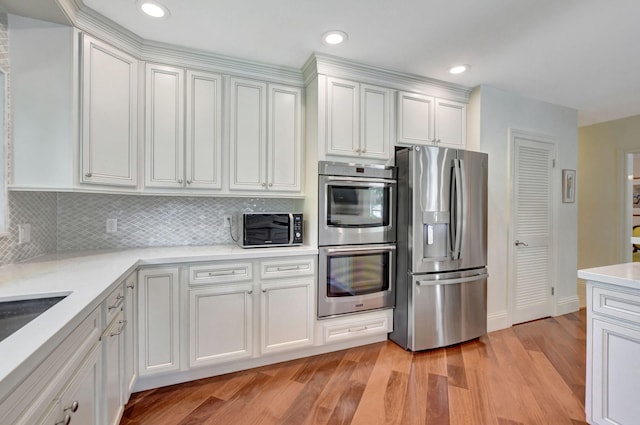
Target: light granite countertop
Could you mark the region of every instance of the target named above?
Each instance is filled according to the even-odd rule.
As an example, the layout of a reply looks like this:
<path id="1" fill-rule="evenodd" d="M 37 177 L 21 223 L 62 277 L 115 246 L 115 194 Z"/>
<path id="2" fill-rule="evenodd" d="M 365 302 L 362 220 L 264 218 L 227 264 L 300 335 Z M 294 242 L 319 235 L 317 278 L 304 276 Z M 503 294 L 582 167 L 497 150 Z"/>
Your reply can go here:
<path id="1" fill-rule="evenodd" d="M 97 307 L 114 284 L 128 275 L 138 267 L 181 263 L 290 256 L 315 255 L 318 248 L 306 246 L 244 249 L 234 245 L 217 245 L 215 246 L 152 248 L 54 254 L 40 257 L 29 261 L 0 267 L 0 302 L 5 301 L 61 295 L 68 295 L 64 299 L 11 335 L 0 343 L 0 402 L 63 341 L 86 316 Z"/>
<path id="2" fill-rule="evenodd" d="M 594 268 L 578 270 L 578 277 L 585 280 L 605 283 L 631 289 L 640 289 L 640 262 L 632 262 Z"/>

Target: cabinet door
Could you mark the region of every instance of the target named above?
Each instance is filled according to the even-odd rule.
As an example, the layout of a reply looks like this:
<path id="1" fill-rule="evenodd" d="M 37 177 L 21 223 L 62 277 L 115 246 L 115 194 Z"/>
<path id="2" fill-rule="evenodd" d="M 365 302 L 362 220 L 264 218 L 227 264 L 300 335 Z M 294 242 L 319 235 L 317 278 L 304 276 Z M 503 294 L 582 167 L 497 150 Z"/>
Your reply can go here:
<path id="1" fill-rule="evenodd" d="M 267 87 L 265 83 L 255 81 L 231 78 L 230 83 L 230 178 L 229 187 L 233 190 L 265 190 L 267 186 L 266 159 L 266 139 L 267 133 L 266 128 L 267 116 L 266 109 L 267 105 L 266 94 Z"/>
<path id="2" fill-rule="evenodd" d="M 134 273 L 125 280 L 125 294 L 124 319 L 127 323 L 123 331 L 123 354 L 124 358 L 123 373 L 122 404 L 125 405 L 128 401 L 136 382 L 138 373 L 137 370 L 137 326 L 135 314 L 135 307 L 137 304 L 137 275 Z"/>
<path id="3" fill-rule="evenodd" d="M 397 142 L 409 144 L 431 144 L 434 140 L 434 127 L 435 123 L 434 116 L 434 98 L 432 97 L 406 92 L 398 92 L 398 98 L 397 107 L 398 111 L 397 128 Z"/>
<path id="4" fill-rule="evenodd" d="M 177 268 L 160 268 L 140 271 L 138 275 L 138 298 L 139 376 L 145 376 L 178 370 L 180 368 L 179 349 L 180 336 L 179 331 L 179 273 Z"/>
<path id="5" fill-rule="evenodd" d="M 303 151 L 302 136 L 302 116 L 301 112 L 302 98 L 302 90 L 298 88 L 275 85 L 269 85 L 269 105 L 268 172 L 268 189 L 278 191 L 297 192 L 301 191 Z"/>
<path id="6" fill-rule="evenodd" d="M 100 388 L 102 381 L 102 347 L 98 344 L 88 356 L 82 365 L 73 376 L 68 386 L 62 393 L 60 397 L 60 403 L 63 418 L 70 417 L 70 422 L 63 422 L 61 423 L 84 424 L 95 424 L 102 423 L 100 407 Z"/>
<path id="7" fill-rule="evenodd" d="M 138 134 L 137 119 L 138 61 L 133 57 L 85 34 L 82 40 L 83 46 L 81 76 L 81 91 L 82 101 L 81 130 L 82 167 L 80 181 L 84 183 L 129 186 L 137 186 L 137 146 Z"/>
<path id="8" fill-rule="evenodd" d="M 122 414 L 124 408 L 122 391 L 123 387 L 124 371 L 124 359 L 122 350 L 124 346 L 124 331 L 128 324 L 124 319 L 124 315 L 121 311 L 103 335 L 104 353 L 104 385 L 103 383 L 104 392 L 106 423 L 108 425 L 117 425 Z"/>
<path id="9" fill-rule="evenodd" d="M 234 284 L 230 285 L 211 286 L 205 289 L 195 289 L 189 291 L 189 363 L 190 367 L 208 364 L 212 364 L 251 356 L 253 352 L 252 347 L 253 332 L 252 327 L 253 318 L 252 295 L 252 284 Z"/>
<path id="10" fill-rule="evenodd" d="M 336 155 L 359 156 L 359 103 L 360 99 L 359 94 L 359 83 L 351 81 L 328 77 L 327 80 L 327 112 L 326 153 L 329 155 Z"/>
<path id="11" fill-rule="evenodd" d="M 313 303 L 314 279 L 293 279 L 270 283 L 261 283 L 261 353 L 292 349 L 313 344 L 313 327 L 314 312 Z"/>
<path id="12" fill-rule="evenodd" d="M 440 99 L 436 99 L 435 108 L 435 138 L 438 145 L 444 145 L 457 148 L 464 148 L 466 144 L 466 104 L 459 102 L 451 101 Z"/>
<path id="13" fill-rule="evenodd" d="M 602 348 L 593 354 L 593 364 L 590 373 L 592 380 L 592 409 L 591 416 L 593 424 L 628 424 L 637 423 L 640 413 L 640 405 L 637 400 L 640 392 L 640 381 L 636 379 L 640 370 L 640 329 L 630 326 L 622 326 L 598 319 L 593 319 L 593 347 Z"/>
<path id="14" fill-rule="evenodd" d="M 171 188 L 182 187 L 184 183 L 184 145 L 183 141 L 184 101 L 184 73 L 183 69 L 151 64 L 147 64 L 146 71 L 146 98 L 145 113 L 146 117 L 145 132 L 145 157 L 146 161 L 145 186 Z"/>
<path id="15" fill-rule="evenodd" d="M 360 152 L 363 157 L 379 159 L 391 159 L 390 131 L 390 107 L 391 103 L 390 99 L 392 94 L 390 90 L 385 88 L 361 84 L 360 89 L 361 98 L 360 103 L 360 123 L 361 135 Z"/>
<path id="16" fill-rule="evenodd" d="M 222 160 L 221 156 L 222 128 L 221 122 L 222 96 L 221 92 L 222 76 L 218 74 L 192 71 L 187 71 L 186 106 L 186 187 L 202 189 L 222 189 Z"/>

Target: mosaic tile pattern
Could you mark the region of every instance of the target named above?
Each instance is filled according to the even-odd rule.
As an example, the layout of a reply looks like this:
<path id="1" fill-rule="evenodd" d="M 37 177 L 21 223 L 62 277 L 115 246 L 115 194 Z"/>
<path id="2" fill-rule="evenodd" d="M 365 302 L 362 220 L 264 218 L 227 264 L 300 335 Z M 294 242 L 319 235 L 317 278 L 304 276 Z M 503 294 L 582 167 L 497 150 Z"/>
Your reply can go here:
<path id="1" fill-rule="evenodd" d="M 57 197 L 56 193 L 34 192 L 10 192 L 8 197 L 9 203 L 9 233 L 0 237 L 0 265 L 3 265 L 24 260 L 47 253 L 54 252 L 56 248 L 57 216 Z M 18 226 L 27 223 L 31 225 L 31 242 L 19 245 Z"/>
<path id="2" fill-rule="evenodd" d="M 244 210 L 257 211 L 296 211 L 302 209 L 302 200 L 251 198 L 219 198 L 151 196 L 63 193 L 58 193 L 58 204 L 57 251 L 71 251 L 89 249 L 128 248 L 137 247 L 233 244 L 228 228 L 223 227 L 224 215 L 232 215 Z M 113 233 L 106 233 L 106 219 L 117 219 L 117 231 Z"/>

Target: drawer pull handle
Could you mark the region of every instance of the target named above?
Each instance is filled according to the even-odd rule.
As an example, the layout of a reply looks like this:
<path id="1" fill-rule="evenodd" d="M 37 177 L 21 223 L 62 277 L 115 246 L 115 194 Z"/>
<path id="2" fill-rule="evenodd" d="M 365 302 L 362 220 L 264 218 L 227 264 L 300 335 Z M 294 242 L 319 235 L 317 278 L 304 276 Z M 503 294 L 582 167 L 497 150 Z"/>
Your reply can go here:
<path id="1" fill-rule="evenodd" d="M 72 402 L 70 406 L 64 408 L 63 411 L 70 411 L 74 413 L 78 410 L 79 406 L 79 402 L 76 400 Z"/>
<path id="2" fill-rule="evenodd" d="M 349 332 L 359 332 L 367 330 L 369 328 L 366 326 L 360 326 L 362 327 L 353 328 L 349 328 L 348 331 Z"/>
<path id="3" fill-rule="evenodd" d="M 134 289 L 135 284 L 133 283 L 129 283 L 128 285 L 127 283 L 127 288 L 132 289 Z"/>
<path id="4" fill-rule="evenodd" d="M 87 172 L 86 174 L 85 172 L 85 177 L 89 177 L 88 178 L 92 177 L 92 173 L 91 172 Z"/>
<path id="5" fill-rule="evenodd" d="M 250 290 L 246 293 L 250 295 L 253 294 L 253 290 Z"/>
<path id="6" fill-rule="evenodd" d="M 234 270 L 230 270 L 232 271 L 214 272 L 210 272 L 207 274 L 211 277 L 228 276 L 233 275 L 237 272 Z"/>
<path id="7" fill-rule="evenodd" d="M 69 425 L 71 421 L 71 417 L 70 414 L 66 414 L 63 420 L 55 423 L 54 425 Z"/>
<path id="8" fill-rule="evenodd" d="M 110 337 L 116 336 L 121 334 L 126 327 L 127 323 L 127 320 L 122 320 L 118 322 L 121 325 L 116 332 L 114 332 L 110 333 Z"/>
<path id="9" fill-rule="evenodd" d="M 121 294 L 118 294 L 116 298 L 116 302 L 114 305 L 108 306 L 108 311 L 119 308 L 122 304 L 125 297 Z"/>
<path id="10" fill-rule="evenodd" d="M 296 266 L 288 266 L 276 267 L 277 271 L 284 271 L 299 270 L 300 268 L 300 266 L 298 265 Z"/>

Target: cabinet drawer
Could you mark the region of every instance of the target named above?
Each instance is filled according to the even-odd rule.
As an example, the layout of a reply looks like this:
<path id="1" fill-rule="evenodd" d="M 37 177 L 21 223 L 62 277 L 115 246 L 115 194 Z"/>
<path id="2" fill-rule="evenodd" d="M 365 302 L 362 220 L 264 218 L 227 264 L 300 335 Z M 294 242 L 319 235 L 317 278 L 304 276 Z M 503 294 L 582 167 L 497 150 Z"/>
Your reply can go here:
<path id="1" fill-rule="evenodd" d="M 216 264 L 195 265 L 189 267 L 189 285 L 208 284 L 222 282 L 232 282 L 249 281 L 253 279 L 252 272 L 252 263 L 214 263 Z"/>
<path id="2" fill-rule="evenodd" d="M 261 279 L 277 278 L 308 275 L 313 275 L 315 272 L 315 258 L 309 257 L 310 258 L 296 259 L 288 259 L 269 261 L 262 261 L 260 264 L 260 275 Z"/>
<path id="3" fill-rule="evenodd" d="M 391 331 L 390 322 L 387 316 L 380 316 L 362 320 L 356 320 L 333 324 L 327 324 L 323 326 L 324 342 L 329 343 L 342 341 L 355 338 L 366 337 L 374 335 L 387 333 Z"/>
<path id="4" fill-rule="evenodd" d="M 640 296 L 624 292 L 611 290 L 598 287 L 593 287 L 592 298 L 593 307 L 593 312 L 597 314 L 621 319 L 640 324 Z"/>
<path id="5" fill-rule="evenodd" d="M 125 297 L 125 292 L 124 284 L 119 284 L 111 293 L 107 298 L 105 302 L 106 315 L 106 319 L 104 325 L 107 326 L 111 323 L 115 316 L 123 309 Z"/>
<path id="6" fill-rule="evenodd" d="M 97 308 L 63 341 L 50 354 L 0 405 L 0 422 L 23 425 L 30 425 L 36 423 L 36 419 L 41 417 L 54 405 L 53 401 L 57 393 L 59 393 L 92 348 L 98 343 L 101 331 L 103 327 L 101 309 Z"/>

